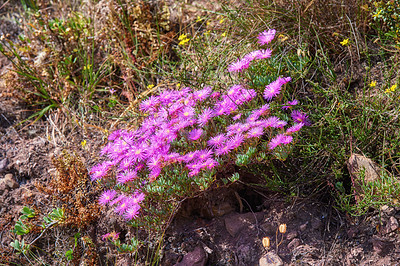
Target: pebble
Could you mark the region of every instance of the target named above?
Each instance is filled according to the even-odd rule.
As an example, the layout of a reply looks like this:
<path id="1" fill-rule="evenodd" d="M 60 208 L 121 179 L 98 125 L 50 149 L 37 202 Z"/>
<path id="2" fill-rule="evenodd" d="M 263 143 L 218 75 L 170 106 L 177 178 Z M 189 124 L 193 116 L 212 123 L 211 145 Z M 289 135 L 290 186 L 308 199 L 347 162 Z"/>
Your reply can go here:
<path id="1" fill-rule="evenodd" d="M 299 246 L 300 246 L 301 242 L 300 239 L 296 238 L 292 240 L 287 246 L 287 247 L 289 250 L 293 250 Z"/>
<path id="2" fill-rule="evenodd" d="M 259 266 L 281 266 L 283 265 L 283 261 L 282 260 L 274 251 L 271 251 L 266 254 L 267 255 L 262 256 L 259 260 Z"/>
<path id="3" fill-rule="evenodd" d="M 184 266 L 188 265 L 199 266 L 205 266 L 207 262 L 207 255 L 203 248 L 201 246 L 197 246 L 193 251 L 187 253 L 179 263 L 175 264 L 175 266 Z"/>
<path id="4" fill-rule="evenodd" d="M 388 216 L 392 216 L 394 215 L 396 211 L 395 208 L 391 207 L 387 205 L 384 205 L 380 208 L 381 212 L 382 212 Z"/>
<path id="5" fill-rule="evenodd" d="M 399 224 L 396 218 L 392 216 L 393 217 L 390 217 L 388 225 L 391 232 L 392 232 L 398 229 L 399 228 Z"/>
<path id="6" fill-rule="evenodd" d="M 291 231 L 293 232 L 289 232 L 286 237 L 286 239 L 290 241 L 297 237 L 298 235 L 297 231 Z"/>
<path id="7" fill-rule="evenodd" d="M 3 173 L 6 169 L 8 165 L 8 160 L 9 159 L 5 158 L 1 160 L 0 163 L 0 173 Z"/>
<path id="8" fill-rule="evenodd" d="M 303 232 L 307 229 L 308 221 L 307 223 L 300 225 L 299 229 L 302 233 Z"/>
<path id="9" fill-rule="evenodd" d="M 14 189 L 19 187 L 19 186 L 18 182 L 14 179 L 12 174 L 6 174 L 4 178 L 0 180 L 0 183 L 4 183 L 5 185 L 11 189 Z"/>

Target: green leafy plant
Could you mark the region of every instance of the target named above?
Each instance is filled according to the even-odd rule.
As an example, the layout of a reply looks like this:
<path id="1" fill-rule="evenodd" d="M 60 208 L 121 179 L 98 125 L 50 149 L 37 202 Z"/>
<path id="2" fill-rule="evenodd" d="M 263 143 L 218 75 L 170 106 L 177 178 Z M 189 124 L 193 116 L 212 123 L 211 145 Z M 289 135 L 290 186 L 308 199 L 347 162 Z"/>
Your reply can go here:
<path id="1" fill-rule="evenodd" d="M 372 11 L 372 15 L 375 21 L 378 21 L 377 27 L 382 28 L 381 23 L 383 22 L 385 29 L 383 29 L 386 36 L 395 40 L 398 48 L 400 45 L 400 0 L 393 0 L 389 1 L 373 1 L 374 10 Z"/>

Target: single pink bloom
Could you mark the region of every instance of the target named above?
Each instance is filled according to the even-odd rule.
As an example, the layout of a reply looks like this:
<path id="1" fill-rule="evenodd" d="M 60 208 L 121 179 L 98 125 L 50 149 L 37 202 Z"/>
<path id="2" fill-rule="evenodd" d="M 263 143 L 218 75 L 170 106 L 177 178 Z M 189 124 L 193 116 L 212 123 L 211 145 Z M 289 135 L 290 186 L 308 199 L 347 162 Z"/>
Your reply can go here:
<path id="1" fill-rule="evenodd" d="M 274 29 L 269 29 L 271 30 L 266 30 L 259 34 L 257 38 L 258 38 L 258 43 L 261 45 L 267 44 L 271 42 L 274 38 L 276 33 L 276 30 Z"/>

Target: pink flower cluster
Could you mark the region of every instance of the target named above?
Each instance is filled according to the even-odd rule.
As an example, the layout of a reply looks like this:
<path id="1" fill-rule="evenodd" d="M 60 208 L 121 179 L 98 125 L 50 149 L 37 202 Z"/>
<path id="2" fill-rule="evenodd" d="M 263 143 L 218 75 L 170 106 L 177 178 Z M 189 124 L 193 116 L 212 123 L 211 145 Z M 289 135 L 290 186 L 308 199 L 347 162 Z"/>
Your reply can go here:
<path id="1" fill-rule="evenodd" d="M 264 49 L 266 50 L 256 50 L 246 55 L 241 59 L 239 59 L 235 62 L 229 65 L 228 67 L 228 71 L 231 72 L 240 72 L 248 68 L 253 60 L 270 58 L 272 53 L 273 52 L 269 49 Z M 271 30 L 267 30 L 259 34 L 258 38 L 258 42 L 260 45 L 264 45 L 269 43 L 273 40 L 275 36 L 276 30 L 272 29 Z"/>
<path id="2" fill-rule="evenodd" d="M 257 96 L 256 90 L 246 88 L 242 85 L 234 85 L 223 94 L 208 87 L 195 91 L 187 87 L 179 91 L 167 90 L 156 96 L 151 96 L 140 104 L 140 110 L 146 115 L 138 128 L 134 130 L 118 130 L 109 135 L 109 142 L 101 151 L 101 155 L 106 156 L 107 160 L 93 167 L 90 173 L 92 181 L 104 180 L 114 180 L 116 187 L 126 186 L 137 189 L 130 196 L 112 189 L 103 192 L 99 200 L 100 205 L 114 206 L 114 211 L 130 221 L 139 215 L 140 205 L 145 200 L 145 195 L 137 185 L 133 186 L 133 182 L 145 179 L 141 184 L 148 184 L 155 181 L 165 170 L 178 166 L 182 169 L 186 169 L 190 177 L 198 176 L 202 171 L 209 171 L 219 166 L 229 154 L 246 144 L 251 144 L 252 139 L 261 137 L 266 131 L 275 128 L 282 132 L 287 122 L 276 117 L 270 115 L 270 105 L 266 104 L 250 112 L 241 106 L 251 103 Z M 284 132 L 271 139 L 268 147 L 272 150 L 278 146 L 290 143 L 293 139 L 291 135 L 301 129 L 308 121 L 306 116 L 298 111 L 293 111 L 292 117 L 296 123 Z M 264 93 L 264 98 L 270 100 L 278 94 L 282 85 L 290 81 L 290 77 L 280 78 L 268 85 Z M 246 56 L 247 60 L 266 58 L 270 56 L 270 51 L 265 50 L 253 52 Z M 222 119 L 228 123 L 224 126 L 218 123 Z M 110 175 L 111 170 L 116 173 L 115 178 Z"/>

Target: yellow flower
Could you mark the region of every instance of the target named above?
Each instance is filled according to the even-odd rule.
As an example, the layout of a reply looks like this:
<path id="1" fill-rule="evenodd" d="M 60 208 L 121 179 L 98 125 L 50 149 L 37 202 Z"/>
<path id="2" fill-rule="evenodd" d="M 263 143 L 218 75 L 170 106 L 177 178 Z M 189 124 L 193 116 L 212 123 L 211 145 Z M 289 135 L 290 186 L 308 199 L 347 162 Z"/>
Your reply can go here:
<path id="1" fill-rule="evenodd" d="M 373 16 L 374 18 L 379 16 L 381 14 L 382 10 L 381 8 L 378 12 L 379 13 L 374 14 Z"/>
<path id="2" fill-rule="evenodd" d="M 377 82 L 375 81 L 370 81 L 372 82 L 368 85 L 373 88 L 374 87 L 376 87 Z"/>
<path id="3" fill-rule="evenodd" d="M 92 66 L 91 64 L 87 64 L 89 65 L 85 65 L 83 69 L 84 70 L 90 70 Z"/>
<path id="4" fill-rule="evenodd" d="M 221 34 L 222 37 L 226 37 L 227 36 L 227 32 L 225 32 Z"/>
<path id="5" fill-rule="evenodd" d="M 199 22 L 203 20 L 200 16 L 197 16 L 196 22 Z"/>
<path id="6" fill-rule="evenodd" d="M 181 34 L 183 35 L 180 35 L 178 39 L 180 42 L 179 41 L 178 45 L 184 45 L 188 42 L 190 41 L 190 40 L 186 34 Z"/>
<path id="7" fill-rule="evenodd" d="M 155 86 L 153 84 L 149 84 L 147 87 L 149 89 L 151 89 Z"/>
<path id="8" fill-rule="evenodd" d="M 385 90 L 385 94 L 386 93 L 394 92 L 396 90 L 397 86 L 397 84 L 392 85 L 390 88 L 389 88 Z"/>
<path id="9" fill-rule="evenodd" d="M 223 18 L 219 20 L 220 25 L 221 24 L 225 21 L 224 20 Z"/>
<path id="10" fill-rule="evenodd" d="M 84 139 L 81 143 L 82 148 L 86 148 L 85 147 L 87 143 L 86 139 L 85 141 Z"/>
<path id="11" fill-rule="evenodd" d="M 282 42 L 286 41 L 288 38 L 288 37 L 282 34 L 281 33 L 278 37 L 281 41 Z"/>
<path id="12" fill-rule="evenodd" d="M 349 44 L 349 39 L 345 39 L 341 42 L 339 43 L 343 46 L 348 46 Z"/>
<path id="13" fill-rule="evenodd" d="M 178 40 L 183 40 L 187 38 L 187 35 L 185 34 L 181 34 L 178 38 Z"/>

